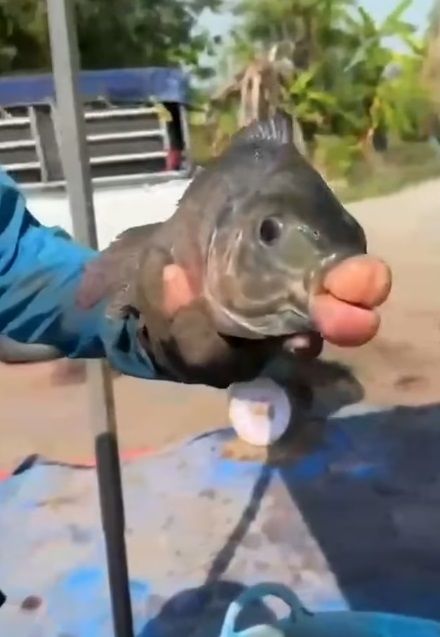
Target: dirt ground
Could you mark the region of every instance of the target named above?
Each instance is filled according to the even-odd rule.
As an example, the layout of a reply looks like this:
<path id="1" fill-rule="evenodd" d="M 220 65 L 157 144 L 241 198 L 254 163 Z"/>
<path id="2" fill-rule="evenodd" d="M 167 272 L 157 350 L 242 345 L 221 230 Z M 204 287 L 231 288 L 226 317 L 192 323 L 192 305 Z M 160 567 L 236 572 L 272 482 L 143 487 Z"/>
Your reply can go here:
<path id="1" fill-rule="evenodd" d="M 440 179 L 410 189 L 389 197 L 362 202 L 349 207 L 366 229 L 371 251 L 387 260 L 394 271 L 394 290 L 391 298 L 383 310 L 383 325 L 379 336 L 368 346 L 355 350 L 337 350 L 329 347 L 325 352 L 325 360 L 347 363 L 364 389 L 366 401 L 380 405 L 420 405 L 440 402 Z M 39 453 L 57 460 L 73 462 L 87 460 L 93 456 L 92 441 L 88 421 L 87 387 L 82 383 L 53 386 L 53 362 L 30 366 L 0 366 L 0 470 L 9 470 L 30 454 Z M 148 382 L 122 377 L 115 380 L 115 390 L 119 430 L 122 450 L 156 448 L 190 435 L 223 426 L 227 423 L 225 393 L 209 389 L 156 382 Z M 340 392 L 342 385 L 321 377 L 319 382 L 329 394 Z"/>

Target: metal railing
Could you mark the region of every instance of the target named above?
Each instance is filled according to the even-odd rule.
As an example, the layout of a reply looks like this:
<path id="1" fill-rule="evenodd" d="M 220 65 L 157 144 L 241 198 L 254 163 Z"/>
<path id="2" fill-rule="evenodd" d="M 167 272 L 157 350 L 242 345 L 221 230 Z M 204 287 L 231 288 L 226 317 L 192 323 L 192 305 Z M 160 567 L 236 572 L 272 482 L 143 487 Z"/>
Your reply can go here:
<path id="1" fill-rule="evenodd" d="M 31 109 L 28 109 L 28 116 L 16 115 L 7 111 L 3 111 L 3 117 L 0 121 L 0 165 L 8 171 L 19 182 L 29 182 L 33 183 L 41 180 L 41 163 L 37 147 L 37 134 L 35 128 L 35 120 Z"/>
<path id="2" fill-rule="evenodd" d="M 90 164 L 92 181 L 107 181 L 112 178 L 143 177 L 155 176 L 167 172 L 167 155 L 170 148 L 169 130 L 157 107 L 142 106 L 118 107 L 99 104 L 79 105 L 84 115 L 87 153 Z M 62 127 L 59 110 L 51 103 L 28 106 L 25 110 L 21 107 L 17 115 L 13 109 L 3 112 L 3 117 L 0 121 L 0 164 L 22 185 L 34 184 L 51 185 L 66 181 L 60 156 L 61 140 L 60 131 Z M 23 116 L 23 110 L 27 111 L 27 116 Z"/>

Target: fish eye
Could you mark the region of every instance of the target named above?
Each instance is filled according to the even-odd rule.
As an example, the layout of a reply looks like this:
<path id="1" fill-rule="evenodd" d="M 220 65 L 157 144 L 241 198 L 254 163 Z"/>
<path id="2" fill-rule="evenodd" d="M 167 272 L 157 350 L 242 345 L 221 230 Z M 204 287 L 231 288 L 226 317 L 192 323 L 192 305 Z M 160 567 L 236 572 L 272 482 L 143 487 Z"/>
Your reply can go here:
<path id="1" fill-rule="evenodd" d="M 260 225 L 259 232 L 260 240 L 266 245 L 270 246 L 277 242 L 281 235 L 283 228 L 282 221 L 274 217 L 267 217 L 262 221 Z"/>

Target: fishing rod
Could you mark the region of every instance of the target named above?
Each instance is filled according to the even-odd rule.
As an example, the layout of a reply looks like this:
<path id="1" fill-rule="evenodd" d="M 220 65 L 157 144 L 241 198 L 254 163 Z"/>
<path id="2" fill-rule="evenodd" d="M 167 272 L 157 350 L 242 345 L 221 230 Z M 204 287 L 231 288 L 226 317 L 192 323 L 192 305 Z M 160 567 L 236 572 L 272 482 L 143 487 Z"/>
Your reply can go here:
<path id="1" fill-rule="evenodd" d="M 75 238 L 82 243 L 94 248 L 98 247 L 91 178 L 86 142 L 83 108 L 78 89 L 79 53 L 74 13 L 74 3 L 70 0 L 47 0 L 50 40 L 62 158 Z M 125 538 L 124 507 L 118 446 L 115 407 L 111 376 L 107 362 L 100 361 L 87 361 L 87 382 L 89 391 L 90 413 L 94 436 L 102 525 L 105 539 L 109 582 L 115 637 L 134 637 Z"/>

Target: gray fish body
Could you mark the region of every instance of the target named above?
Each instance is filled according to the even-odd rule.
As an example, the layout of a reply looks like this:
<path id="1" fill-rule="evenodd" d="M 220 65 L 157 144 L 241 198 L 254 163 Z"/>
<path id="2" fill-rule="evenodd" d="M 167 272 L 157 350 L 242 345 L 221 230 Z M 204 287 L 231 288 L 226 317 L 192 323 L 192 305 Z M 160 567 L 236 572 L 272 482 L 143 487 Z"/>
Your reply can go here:
<path id="1" fill-rule="evenodd" d="M 173 219 L 174 255 L 177 261 L 191 269 L 191 260 L 197 255 L 194 270 L 203 274 L 203 281 L 198 281 L 215 317 L 219 330 L 232 336 L 255 338 L 283 335 L 312 328 L 308 313 L 308 301 L 312 280 L 325 270 L 325 266 L 352 255 L 366 252 L 366 238 L 361 227 L 336 198 L 319 174 L 298 151 L 292 141 L 291 119 L 280 114 L 266 123 L 255 124 L 238 135 L 228 150 L 211 164 L 188 188 Z M 270 223 L 281 230 L 278 237 L 265 236 L 271 229 Z"/>
<path id="2" fill-rule="evenodd" d="M 238 134 L 227 151 L 197 174 L 183 196 L 173 217 L 164 223 L 127 230 L 87 269 L 79 298 L 80 305 L 89 306 L 107 297 L 109 315 L 133 313 L 138 317 L 142 344 L 166 375 L 184 382 L 204 383 L 224 388 L 232 382 L 254 378 L 282 346 L 282 337 L 312 329 L 307 304 L 310 291 L 329 262 L 366 251 L 365 237 L 361 228 L 337 200 L 322 179 L 293 145 L 291 118 L 278 113 L 275 118 L 252 125 Z M 170 319 L 164 317 L 162 300 L 162 274 L 165 266 L 172 263 L 182 265 L 197 299 Z"/>

